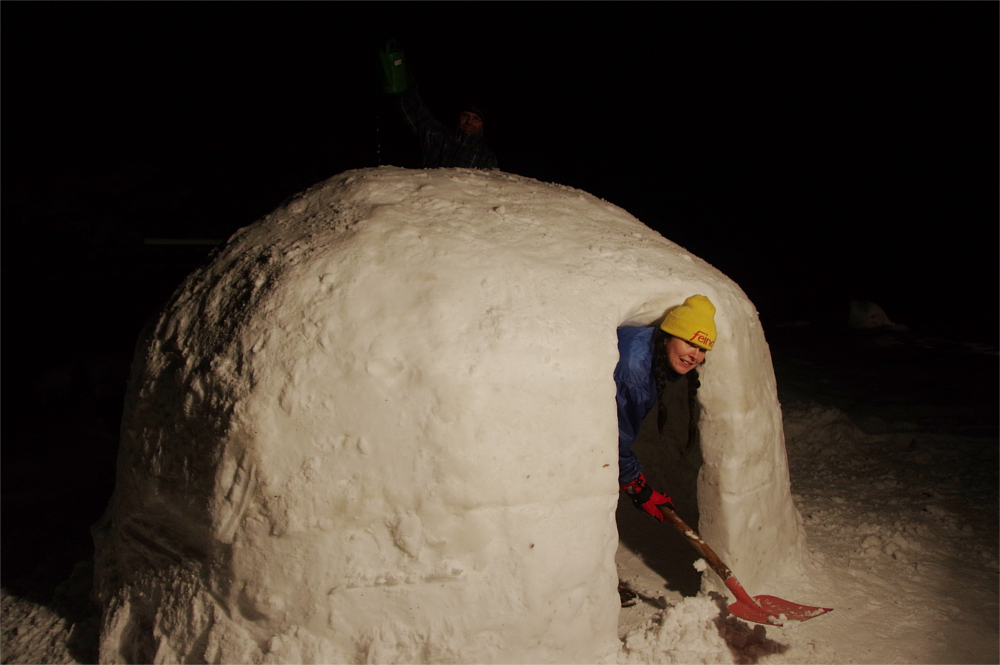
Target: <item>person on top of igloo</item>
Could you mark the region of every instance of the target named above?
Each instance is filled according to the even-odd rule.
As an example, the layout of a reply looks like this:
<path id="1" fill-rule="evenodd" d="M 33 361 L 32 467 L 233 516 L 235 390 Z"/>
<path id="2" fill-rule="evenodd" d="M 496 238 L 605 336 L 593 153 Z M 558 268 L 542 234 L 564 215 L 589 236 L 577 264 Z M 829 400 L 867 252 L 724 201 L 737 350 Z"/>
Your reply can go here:
<path id="1" fill-rule="evenodd" d="M 660 326 L 626 327 L 617 329 L 619 358 L 614 372 L 619 430 L 619 485 L 636 507 L 658 521 L 665 521 L 660 506 L 674 507 L 671 497 L 654 489 L 648 484 L 637 456 L 631 449 L 643 420 L 653 407 L 659 403 L 658 428 L 662 433 L 668 414 L 664 399 L 667 384 L 686 381 L 690 415 L 689 427 L 694 430 L 697 424 L 697 391 L 700 385 L 697 369 L 716 340 L 715 307 L 704 295 L 692 295 L 682 305 L 670 311 Z M 635 604 L 637 595 L 620 582 L 619 593 L 623 608 Z M 694 440 L 692 432 L 688 445 Z"/>
<path id="2" fill-rule="evenodd" d="M 451 128 L 434 117 L 423 101 L 415 85 L 410 85 L 399 97 L 399 103 L 409 127 L 420 141 L 422 157 L 422 168 L 453 167 L 484 169 L 498 169 L 497 156 L 483 138 L 486 115 L 481 101 L 469 99 L 460 105 L 455 126 Z"/>

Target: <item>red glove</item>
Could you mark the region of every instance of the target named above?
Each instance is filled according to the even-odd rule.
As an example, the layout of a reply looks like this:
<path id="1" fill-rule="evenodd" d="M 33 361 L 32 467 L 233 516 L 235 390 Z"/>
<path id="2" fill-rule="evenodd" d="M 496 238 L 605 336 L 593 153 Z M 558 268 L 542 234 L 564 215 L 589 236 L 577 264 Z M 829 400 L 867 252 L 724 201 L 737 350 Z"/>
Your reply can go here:
<path id="1" fill-rule="evenodd" d="M 628 483 L 620 485 L 621 490 L 628 494 L 636 507 L 661 522 L 665 519 L 658 506 L 666 505 L 673 511 L 674 505 L 670 497 L 655 490 L 647 484 L 644 476 L 641 472 L 636 479 Z"/>

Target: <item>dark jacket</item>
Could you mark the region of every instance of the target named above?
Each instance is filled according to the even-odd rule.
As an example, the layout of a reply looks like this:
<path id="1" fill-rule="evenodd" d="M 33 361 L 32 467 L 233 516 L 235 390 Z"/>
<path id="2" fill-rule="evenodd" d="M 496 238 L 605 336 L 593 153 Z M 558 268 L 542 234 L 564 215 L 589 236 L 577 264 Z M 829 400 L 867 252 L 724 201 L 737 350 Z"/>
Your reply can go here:
<path id="1" fill-rule="evenodd" d="M 496 156 L 483 139 L 482 134 L 467 135 L 456 128 L 450 129 L 431 115 L 415 88 L 411 86 L 408 90 L 400 95 L 400 104 L 408 124 L 420 141 L 422 156 L 422 166 L 426 168 L 447 167 L 457 167 L 487 169 L 498 169 Z"/>

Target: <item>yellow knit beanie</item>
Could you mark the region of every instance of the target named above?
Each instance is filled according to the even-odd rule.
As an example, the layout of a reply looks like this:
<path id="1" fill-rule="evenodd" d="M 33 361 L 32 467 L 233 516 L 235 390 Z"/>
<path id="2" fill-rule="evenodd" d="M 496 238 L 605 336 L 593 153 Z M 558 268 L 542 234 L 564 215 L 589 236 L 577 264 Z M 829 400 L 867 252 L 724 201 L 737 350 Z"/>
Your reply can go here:
<path id="1" fill-rule="evenodd" d="M 716 309 L 709 299 L 702 295 L 694 295 L 687 298 L 682 305 L 669 312 L 660 327 L 665 332 L 685 340 L 707 351 L 713 348 L 716 338 L 716 328 L 714 320 Z"/>

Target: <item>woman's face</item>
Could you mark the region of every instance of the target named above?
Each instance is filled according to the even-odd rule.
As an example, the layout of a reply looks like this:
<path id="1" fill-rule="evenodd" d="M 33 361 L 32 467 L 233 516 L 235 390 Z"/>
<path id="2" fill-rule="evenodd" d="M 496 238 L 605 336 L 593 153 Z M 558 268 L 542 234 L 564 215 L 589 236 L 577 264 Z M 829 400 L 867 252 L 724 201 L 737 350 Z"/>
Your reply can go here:
<path id="1" fill-rule="evenodd" d="M 695 368 L 705 360 L 705 351 L 702 349 L 678 337 L 669 336 L 666 342 L 666 346 L 668 361 L 672 369 L 679 375 L 683 375 Z"/>

